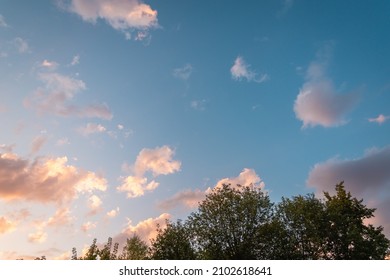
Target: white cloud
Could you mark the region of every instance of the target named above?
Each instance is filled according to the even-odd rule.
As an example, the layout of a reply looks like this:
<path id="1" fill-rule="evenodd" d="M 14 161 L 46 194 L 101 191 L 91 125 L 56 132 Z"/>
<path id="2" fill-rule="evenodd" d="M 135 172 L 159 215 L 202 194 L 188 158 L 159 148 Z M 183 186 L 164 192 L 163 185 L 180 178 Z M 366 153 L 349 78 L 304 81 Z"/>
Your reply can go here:
<path id="1" fill-rule="evenodd" d="M 316 61 L 309 66 L 306 77 L 306 82 L 300 90 L 294 104 L 294 111 L 297 118 L 303 122 L 303 128 L 312 127 L 319 125 L 326 127 L 340 126 L 346 123 L 345 116 L 357 103 L 359 98 L 357 94 L 353 93 L 347 94 L 341 94 L 337 93 L 331 80 L 324 74 L 325 63 L 321 63 Z"/>
<path id="2" fill-rule="evenodd" d="M 103 191 L 107 190 L 107 181 L 93 172 L 79 169 L 71 165 L 67 165 L 67 157 L 52 158 L 48 157 L 40 157 L 31 162 L 12 153 L 0 153 L 0 200 L 9 201 L 14 201 L 21 200 L 47 203 L 51 202 L 61 204 L 68 202 L 76 198 L 79 193 L 90 193 L 96 190 Z"/>
<path id="3" fill-rule="evenodd" d="M 258 74 L 250 69 L 250 65 L 246 63 L 242 57 L 238 56 L 235 60 L 234 64 L 231 68 L 230 71 L 233 79 L 240 81 L 244 79 L 245 79 L 249 82 L 253 81 L 259 83 L 266 82 L 269 78 L 270 77 L 266 74 Z"/>
<path id="4" fill-rule="evenodd" d="M 79 131 L 82 135 L 87 136 L 91 134 L 102 133 L 104 133 L 106 130 L 106 128 L 100 124 L 90 123 L 89 123 L 84 127 L 79 128 Z"/>
<path id="5" fill-rule="evenodd" d="M 190 77 L 192 73 L 193 68 L 191 64 L 187 64 L 183 66 L 184 67 L 174 69 L 173 72 L 173 76 L 179 79 L 186 80 L 188 80 Z"/>
<path id="6" fill-rule="evenodd" d="M 88 206 L 90 210 L 88 214 L 89 215 L 95 215 L 100 211 L 101 211 L 102 200 L 96 195 L 93 195 L 89 197 L 88 202 Z"/>
<path id="7" fill-rule="evenodd" d="M 54 61 L 50 61 L 45 59 L 41 64 L 41 67 L 46 68 L 50 70 L 55 70 L 59 65 L 58 63 Z"/>
<path id="8" fill-rule="evenodd" d="M 112 119 L 112 114 L 106 104 L 96 104 L 80 107 L 73 104 L 71 102 L 78 93 L 86 89 L 85 83 L 81 80 L 76 79 L 56 73 L 41 73 L 38 78 L 44 83 L 44 87 L 38 88 L 33 95 L 28 97 L 24 100 L 24 104 L 26 107 L 35 109 L 38 113 L 43 114 L 50 113 L 55 115 L 67 117 L 72 116 L 95 118 L 108 119 Z"/>
<path id="9" fill-rule="evenodd" d="M 28 43 L 26 41 L 19 37 L 16 37 L 13 42 L 19 53 L 28 53 L 30 50 Z"/>
<path id="10" fill-rule="evenodd" d="M 0 27 L 8 27 L 7 23 L 6 22 L 4 17 L 0 14 Z"/>
<path id="11" fill-rule="evenodd" d="M 122 169 L 133 172 L 135 176 L 120 177 L 121 185 L 116 189 L 121 192 L 127 192 L 127 197 L 132 198 L 141 196 L 148 192 L 155 190 L 159 185 L 159 183 L 153 180 L 149 182 L 148 178 L 144 176 L 147 171 L 151 171 L 154 178 L 160 175 L 166 175 L 174 173 L 180 170 L 181 162 L 173 159 L 174 154 L 174 150 L 167 146 L 162 147 L 158 147 L 154 149 L 142 149 L 137 158 L 133 166 L 129 167 L 126 163 L 122 165 Z"/>
<path id="12" fill-rule="evenodd" d="M 112 210 L 107 212 L 106 215 L 107 218 L 112 218 L 116 217 L 119 213 L 120 209 L 118 206 L 116 209 L 112 209 Z"/>
<path id="13" fill-rule="evenodd" d="M 379 124 L 383 124 L 385 122 L 389 119 L 390 119 L 390 116 L 386 116 L 382 114 L 379 114 L 381 115 L 377 115 L 379 116 L 375 118 L 369 118 L 369 120 L 368 118 L 369 122 L 375 122 Z"/>
<path id="14" fill-rule="evenodd" d="M 75 55 L 72 60 L 71 65 L 74 66 L 78 64 L 79 64 L 80 60 L 80 56 L 79 55 Z"/>
<path id="15" fill-rule="evenodd" d="M 130 176 L 126 176 L 128 177 L 120 178 L 122 182 L 122 184 L 116 189 L 120 192 L 126 192 L 128 198 L 133 198 L 137 197 L 142 196 L 146 193 L 144 192 L 150 192 L 156 189 L 159 185 L 160 184 L 152 180 L 150 183 L 146 177 Z"/>
<path id="16" fill-rule="evenodd" d="M 244 168 L 242 172 L 236 177 L 226 178 L 224 178 L 218 181 L 215 187 L 216 188 L 222 187 L 224 183 L 225 184 L 231 184 L 232 187 L 236 187 L 237 185 L 246 186 L 252 185 L 257 188 L 264 188 L 265 186 L 264 182 L 261 179 L 256 173 L 254 169 Z"/>
<path id="17" fill-rule="evenodd" d="M 180 170 L 181 162 L 173 159 L 175 151 L 168 146 L 163 146 L 152 149 L 142 149 L 138 156 L 134 165 L 134 171 L 137 176 L 143 176 L 147 171 L 151 171 L 155 177 L 159 175 L 165 175 L 174 173 Z"/>
<path id="18" fill-rule="evenodd" d="M 149 5 L 145 4 L 138 0 L 96 0 L 92 1 L 76 0 L 71 0 L 71 2 L 67 9 L 81 16 L 83 20 L 94 23 L 96 23 L 98 19 L 104 19 L 111 27 L 124 33 L 127 38 L 131 37 L 131 33 L 135 30 L 138 30 L 136 38 L 142 40 L 148 37 L 148 32 L 151 28 L 158 28 L 157 11 L 152 9 Z"/>
<path id="19" fill-rule="evenodd" d="M 195 100 L 191 101 L 190 105 L 193 109 L 202 111 L 206 109 L 205 108 L 206 100 L 204 99 L 202 100 Z"/>
<path id="20" fill-rule="evenodd" d="M 70 143 L 69 139 L 67 138 L 61 138 L 62 139 L 58 139 L 56 142 L 56 146 L 62 146 L 69 145 Z"/>

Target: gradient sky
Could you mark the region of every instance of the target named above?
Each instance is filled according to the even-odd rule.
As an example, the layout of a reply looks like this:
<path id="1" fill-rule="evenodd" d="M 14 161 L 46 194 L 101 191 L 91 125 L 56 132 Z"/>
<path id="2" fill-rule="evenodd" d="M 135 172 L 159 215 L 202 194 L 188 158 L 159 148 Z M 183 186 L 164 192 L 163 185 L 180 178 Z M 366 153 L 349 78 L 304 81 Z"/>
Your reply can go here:
<path id="1" fill-rule="evenodd" d="M 373 222 L 385 226 L 385 233 L 390 237 L 390 3 L 386 0 L 366 1 L 255 0 L 251 1 L 217 0 L 213 1 L 69 0 L 43 0 L 39 1 L 1 0 L 0 8 L 0 259 L 28 258 L 45 255 L 49 258 L 68 258 L 73 246 L 80 252 L 96 238 L 103 243 L 110 236 L 119 242 L 136 232 L 146 240 L 153 237 L 156 222 L 163 223 L 165 219 L 186 218 L 210 189 L 221 183 L 254 184 L 268 191 L 273 201 L 294 195 L 333 190 L 335 184 L 343 180 L 348 190 L 369 206 L 378 208 Z"/>

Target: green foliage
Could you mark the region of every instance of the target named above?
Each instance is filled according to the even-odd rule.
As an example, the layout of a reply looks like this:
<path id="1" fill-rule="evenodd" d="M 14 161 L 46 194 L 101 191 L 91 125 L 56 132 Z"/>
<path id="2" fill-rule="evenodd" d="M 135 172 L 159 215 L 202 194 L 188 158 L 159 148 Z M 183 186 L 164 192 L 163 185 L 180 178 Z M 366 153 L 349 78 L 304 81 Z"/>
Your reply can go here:
<path id="1" fill-rule="evenodd" d="M 260 229 L 269 223 L 272 216 L 272 205 L 268 196 L 259 189 L 252 186 L 242 186 L 232 187 L 229 185 L 223 185 L 222 187 L 214 189 L 199 206 L 198 211 L 190 215 L 188 223 L 194 239 L 195 245 L 201 258 L 206 259 L 258 259 L 265 244 L 261 242 L 263 233 L 266 233 Z"/>
<path id="2" fill-rule="evenodd" d="M 148 259 L 148 248 L 147 244 L 137 235 L 135 233 L 132 237 L 127 239 L 126 244 L 123 249 L 122 256 L 121 254 L 120 259 L 127 260 L 144 260 Z"/>
<path id="3" fill-rule="evenodd" d="M 196 254 L 194 249 L 191 243 L 190 234 L 189 228 L 185 225 L 179 220 L 175 224 L 167 220 L 166 222 L 166 226 L 163 230 L 159 225 L 157 231 L 157 237 L 151 242 L 151 246 L 150 250 L 152 259 L 161 260 L 191 260 L 196 259 Z"/>
<path id="4" fill-rule="evenodd" d="M 368 208 L 363 204 L 363 200 L 358 200 L 345 190 L 343 182 L 335 186 L 335 196 L 324 191 L 324 199 L 320 199 L 311 194 L 289 198 L 282 198 L 281 202 L 275 205 L 271 203 L 269 197 L 260 189 L 253 186 L 239 186 L 224 185 L 215 189 L 200 203 L 197 211 L 191 214 L 185 222 L 180 221 L 172 222 L 167 220 L 165 228 L 157 227 L 157 237 L 151 241 L 150 248 L 137 234 L 127 240 L 121 255 L 117 258 L 118 244 L 115 244 L 112 252 L 112 237 L 99 251 L 95 238 L 83 259 L 91 260 L 98 259 L 126 259 L 133 260 L 156 259 L 160 260 L 201 259 L 292 259 L 296 260 L 319 259 L 381 259 L 390 258 L 390 242 L 383 233 L 383 228 L 367 224 L 366 220 L 374 216 L 375 209 Z M 77 259 L 77 253 L 74 247 L 72 253 L 72 259 Z"/>

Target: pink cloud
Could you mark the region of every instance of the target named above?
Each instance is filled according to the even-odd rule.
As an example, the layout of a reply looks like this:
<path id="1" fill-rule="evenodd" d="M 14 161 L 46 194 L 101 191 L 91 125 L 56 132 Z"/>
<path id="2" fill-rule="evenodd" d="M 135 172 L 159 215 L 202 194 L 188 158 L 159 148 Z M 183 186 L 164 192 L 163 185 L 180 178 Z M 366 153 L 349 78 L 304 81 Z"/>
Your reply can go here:
<path id="1" fill-rule="evenodd" d="M 342 94 L 337 93 L 331 80 L 324 73 L 325 64 L 316 61 L 312 62 L 307 72 L 306 82 L 300 90 L 294 104 L 294 111 L 297 118 L 303 122 L 303 128 L 312 127 L 319 125 L 321 126 L 328 127 L 340 126 L 346 123 L 345 115 L 352 110 L 359 100 L 359 96 L 356 93 Z"/>
<path id="2" fill-rule="evenodd" d="M 234 64 L 231 68 L 230 71 L 233 79 L 237 80 L 241 80 L 245 78 L 248 82 L 252 81 L 260 83 L 267 81 L 270 77 L 266 74 L 264 74 L 260 75 L 250 69 L 250 65 L 246 63 L 244 59 L 240 56 L 238 56 L 235 60 Z"/>
<path id="3" fill-rule="evenodd" d="M 375 118 L 369 118 L 369 120 L 368 118 L 369 122 L 375 122 L 379 124 L 383 124 L 385 122 L 389 119 L 390 119 L 390 116 L 386 116 L 382 114 L 379 114 L 381 115 L 377 115 L 379 116 Z"/>
<path id="4" fill-rule="evenodd" d="M 67 165 L 67 157 L 53 158 L 38 158 L 31 162 L 29 160 L 21 158 L 12 153 L 4 153 L 0 155 L 0 199 L 5 201 L 22 200 L 49 203 L 54 203 L 61 204 L 69 201 L 73 199 L 80 193 L 91 192 L 95 190 L 105 191 L 107 187 L 107 181 L 103 178 L 92 172 L 79 169 L 71 165 Z"/>

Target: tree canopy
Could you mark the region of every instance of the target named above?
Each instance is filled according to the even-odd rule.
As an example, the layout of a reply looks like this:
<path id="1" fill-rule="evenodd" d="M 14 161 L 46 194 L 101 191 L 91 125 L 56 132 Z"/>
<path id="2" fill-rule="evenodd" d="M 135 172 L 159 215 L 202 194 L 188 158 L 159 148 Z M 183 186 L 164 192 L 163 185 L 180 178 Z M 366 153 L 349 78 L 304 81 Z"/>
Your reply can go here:
<path id="1" fill-rule="evenodd" d="M 112 238 L 99 250 L 95 238 L 83 259 L 230 259 L 284 259 L 289 260 L 328 259 L 332 260 L 347 259 L 384 259 L 389 256 L 390 242 L 383 233 L 383 227 L 368 224 L 367 219 L 373 217 L 375 210 L 364 205 L 362 200 L 353 197 L 344 187 L 344 181 L 336 185 L 334 196 L 324 191 L 324 198 L 320 199 L 311 194 L 295 196 L 291 198 L 282 198 L 279 203 L 272 203 L 267 193 L 255 186 L 225 185 L 213 189 L 199 205 L 197 211 L 191 213 L 185 221 L 166 221 L 166 227 L 157 227 L 157 236 L 148 244 L 136 235 L 128 239 L 121 255 L 117 257 L 118 243 L 111 252 Z M 78 259 L 75 247 L 72 252 L 72 259 Z"/>

